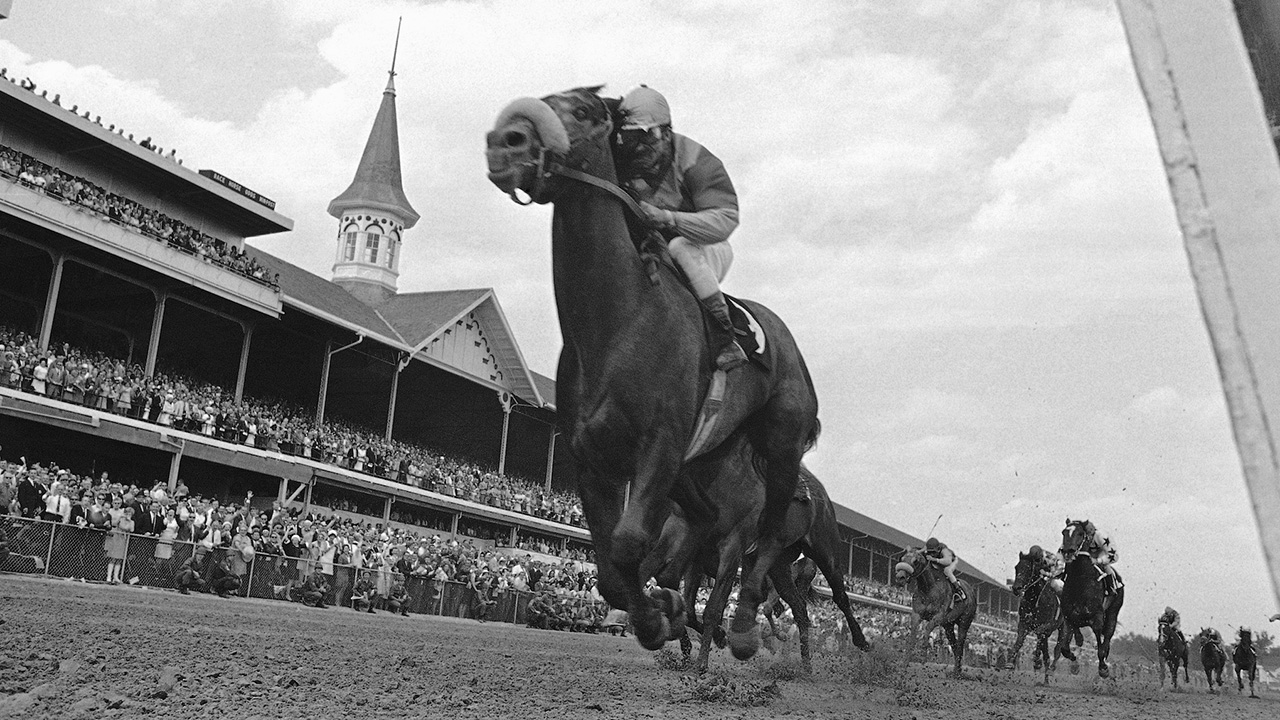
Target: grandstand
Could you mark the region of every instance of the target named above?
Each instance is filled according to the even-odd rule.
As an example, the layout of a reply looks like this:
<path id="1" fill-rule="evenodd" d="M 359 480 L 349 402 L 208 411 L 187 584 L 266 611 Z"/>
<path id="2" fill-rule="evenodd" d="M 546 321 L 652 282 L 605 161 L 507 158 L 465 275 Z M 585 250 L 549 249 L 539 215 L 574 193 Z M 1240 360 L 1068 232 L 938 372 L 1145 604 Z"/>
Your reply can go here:
<path id="1" fill-rule="evenodd" d="M 396 525 L 425 527 L 499 546 L 532 539 L 555 551 L 589 547 L 562 444 L 557 444 L 554 381 L 528 368 L 494 291 L 482 288 L 409 293 L 398 292 L 400 249 L 420 217 L 402 189 L 394 85 L 389 80 L 352 183 L 328 205 L 336 223 L 333 278 L 324 279 L 246 243 L 248 238 L 290 231 L 292 224 L 267 197 L 212 169 L 194 170 L 6 79 L 0 81 L 0 344 L 0 445 L 6 460 L 52 461 L 83 475 L 103 473 L 148 486 L 158 478 L 212 497 L 243 499 L 252 490 L 254 505 L 278 501 Z M 921 540 L 838 505 L 849 575 L 879 584 L 889 581 L 895 556 Z M 1006 585 L 962 562 L 959 572 L 978 588 L 981 608 L 1003 618 L 1016 607 Z M 40 359 L 56 356 L 57 371 Z"/>

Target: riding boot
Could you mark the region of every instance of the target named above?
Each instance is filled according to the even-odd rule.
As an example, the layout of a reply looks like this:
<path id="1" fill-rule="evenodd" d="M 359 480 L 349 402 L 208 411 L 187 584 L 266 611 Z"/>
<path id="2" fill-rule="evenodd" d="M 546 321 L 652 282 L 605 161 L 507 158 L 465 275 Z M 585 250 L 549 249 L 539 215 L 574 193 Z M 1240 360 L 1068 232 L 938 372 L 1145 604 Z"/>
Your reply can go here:
<path id="1" fill-rule="evenodd" d="M 713 295 L 701 300 L 701 304 L 710 318 L 710 342 L 713 352 L 716 356 L 715 361 L 718 368 L 727 372 L 735 369 L 748 362 L 748 358 L 736 341 L 734 329 L 726 301 L 722 293 L 717 292 Z"/>

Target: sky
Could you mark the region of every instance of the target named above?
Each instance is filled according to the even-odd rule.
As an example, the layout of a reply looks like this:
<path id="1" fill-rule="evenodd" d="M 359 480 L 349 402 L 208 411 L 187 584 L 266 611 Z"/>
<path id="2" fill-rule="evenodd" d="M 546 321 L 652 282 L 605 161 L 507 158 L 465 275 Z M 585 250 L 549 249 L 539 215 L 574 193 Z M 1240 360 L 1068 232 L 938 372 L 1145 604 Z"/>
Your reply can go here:
<path id="1" fill-rule="evenodd" d="M 529 367 L 553 377 L 560 344 L 550 278 L 550 207 L 518 207 L 485 179 L 484 134 L 508 101 L 601 82 L 614 97 L 641 81 L 667 94 L 676 130 L 697 139 L 723 160 L 740 195 L 741 215 L 726 291 L 762 301 L 787 321 L 806 357 L 818 392 L 823 436 L 806 461 L 842 504 L 922 538 L 933 533 L 983 572 L 1003 581 L 1031 544 L 1056 547 L 1066 518 L 1089 518 L 1112 536 L 1128 587 L 1120 631 L 1154 634 L 1155 618 L 1169 604 L 1182 612 L 1184 627 L 1265 627 L 1276 610 L 1207 332 L 1202 321 L 1157 146 L 1116 9 L 1102 0 L 809 0 L 803 3 L 697 0 L 504 0 L 432 2 L 305 0 L 15 0 L 12 18 L 0 22 L 0 66 L 166 149 L 175 148 L 187 168 L 212 168 L 271 198 L 296 229 L 250 243 L 329 278 L 338 225 L 324 210 L 351 181 L 387 80 L 398 18 L 404 18 L 395 76 L 404 188 L 422 219 L 405 237 L 399 286 L 402 292 L 493 287 Z"/>

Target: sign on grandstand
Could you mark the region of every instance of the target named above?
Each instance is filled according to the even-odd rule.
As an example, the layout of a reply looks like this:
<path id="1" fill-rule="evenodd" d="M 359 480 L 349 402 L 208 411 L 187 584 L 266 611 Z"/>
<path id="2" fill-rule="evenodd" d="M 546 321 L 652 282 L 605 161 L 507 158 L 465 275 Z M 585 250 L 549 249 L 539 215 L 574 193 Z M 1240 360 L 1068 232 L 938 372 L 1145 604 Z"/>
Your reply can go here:
<path id="1" fill-rule="evenodd" d="M 275 201 L 269 199 L 231 179 L 211 169 L 200 169 L 199 174 L 208 178 L 240 194 L 247 198 L 265 206 L 269 209 L 274 210 L 275 206 Z"/>

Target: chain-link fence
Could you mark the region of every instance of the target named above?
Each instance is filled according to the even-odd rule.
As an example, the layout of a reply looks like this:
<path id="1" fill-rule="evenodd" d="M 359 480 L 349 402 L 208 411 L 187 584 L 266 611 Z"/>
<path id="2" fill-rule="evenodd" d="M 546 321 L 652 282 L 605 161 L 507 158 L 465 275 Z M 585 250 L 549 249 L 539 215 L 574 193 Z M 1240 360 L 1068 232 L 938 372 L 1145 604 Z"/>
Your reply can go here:
<path id="1" fill-rule="evenodd" d="M 411 613 L 476 618 L 485 607 L 484 620 L 525 624 L 528 603 L 536 593 L 509 589 L 496 591 L 484 604 L 475 589 L 455 581 L 441 582 L 413 575 L 406 579 L 387 569 L 373 570 L 304 558 L 257 554 L 250 559 L 229 548 L 214 548 L 203 553 L 190 541 L 140 535 L 13 516 L 0 516 L 0 551 L 0 571 L 35 574 L 92 582 L 115 582 L 164 589 L 178 589 L 187 570 L 195 571 L 199 580 L 186 573 L 186 579 L 195 583 L 194 589 L 209 589 L 214 568 L 230 557 L 229 575 L 239 579 L 238 587 L 230 592 L 240 596 L 300 602 L 314 602 L 304 586 L 318 565 L 328 588 L 321 600 L 326 604 L 350 607 L 356 583 L 363 575 L 371 581 L 379 598 L 386 600 L 396 580 L 402 581 L 408 596 L 403 607 Z"/>

